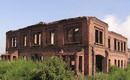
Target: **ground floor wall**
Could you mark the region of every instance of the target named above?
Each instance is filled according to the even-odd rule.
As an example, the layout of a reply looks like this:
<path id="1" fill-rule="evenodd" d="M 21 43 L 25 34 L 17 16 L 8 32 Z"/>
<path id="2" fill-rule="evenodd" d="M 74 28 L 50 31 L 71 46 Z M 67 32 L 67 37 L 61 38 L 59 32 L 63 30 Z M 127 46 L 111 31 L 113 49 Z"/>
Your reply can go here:
<path id="1" fill-rule="evenodd" d="M 109 66 L 116 66 L 120 68 L 124 68 L 123 69 L 127 67 L 128 57 L 127 59 L 127 54 L 125 52 L 124 54 L 120 53 L 117 52 L 117 53 L 110 52 L 109 55 Z"/>
<path id="2" fill-rule="evenodd" d="M 84 73 L 84 49 L 82 49 L 76 52 L 75 50 L 75 52 L 73 51 L 69 52 L 71 51 L 58 51 L 60 52 L 52 51 L 44 51 L 46 50 L 42 51 L 23 51 L 19 52 L 19 57 L 22 57 L 26 59 L 31 59 L 35 61 L 43 61 L 45 57 L 52 56 L 58 56 L 63 58 L 63 60 L 67 62 L 67 67 L 70 71 L 71 68 L 74 72 L 75 70 L 75 75 L 85 74 Z"/>
<path id="3" fill-rule="evenodd" d="M 111 66 L 118 66 L 120 68 L 126 68 L 127 66 L 127 55 L 126 55 L 119 53 L 115 52 L 115 53 L 110 52 L 103 48 L 95 47 L 85 47 L 87 48 L 82 48 L 78 51 L 72 51 L 74 50 L 66 51 L 62 50 L 58 52 L 57 50 L 57 52 L 52 50 L 53 51 L 47 50 L 48 51 L 42 50 L 44 51 L 40 50 L 36 50 L 38 51 L 32 50 L 27 50 L 17 51 L 17 55 L 12 54 L 11 55 L 19 57 L 23 57 L 25 59 L 31 59 L 35 61 L 43 61 L 46 56 L 55 56 L 53 55 L 59 56 L 63 58 L 63 60 L 67 62 L 67 68 L 70 69 L 74 70 L 75 71 L 75 75 L 85 74 L 86 75 L 93 75 L 97 72 L 99 71 L 102 72 L 106 73 L 108 72 L 108 68 Z M 12 56 L 11 58 L 10 56 L 10 60 L 13 60 Z"/>
<path id="4" fill-rule="evenodd" d="M 93 75 L 97 72 L 102 72 L 107 73 L 108 71 L 108 53 L 109 55 L 108 50 L 107 52 L 104 48 L 100 47 L 90 47 L 89 50 L 89 55 L 90 59 L 89 57 L 89 63 L 92 63 L 88 65 L 90 66 L 88 75 Z"/>
<path id="5" fill-rule="evenodd" d="M 11 54 L 6 53 L 1 55 L 1 60 L 9 61 L 12 62 L 13 60 L 18 58 L 19 56 L 18 55 L 18 51 L 15 51 Z"/>

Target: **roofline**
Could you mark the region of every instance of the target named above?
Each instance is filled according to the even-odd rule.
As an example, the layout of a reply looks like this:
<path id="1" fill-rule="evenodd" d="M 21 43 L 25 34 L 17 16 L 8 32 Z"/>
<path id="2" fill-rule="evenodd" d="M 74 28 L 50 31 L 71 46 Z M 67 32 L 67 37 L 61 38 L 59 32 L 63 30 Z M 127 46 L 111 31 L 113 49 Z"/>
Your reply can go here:
<path id="1" fill-rule="evenodd" d="M 105 22 L 95 17 L 87 17 L 91 20 L 94 20 L 100 22 L 102 22 L 100 23 L 107 26 L 105 27 L 108 27 L 108 23 Z"/>
<path id="2" fill-rule="evenodd" d="M 60 23 L 70 20 L 85 19 L 87 19 L 87 17 L 85 16 L 81 16 L 83 17 L 79 17 L 71 18 L 63 19 L 51 22 L 47 23 L 43 22 L 40 22 L 36 24 L 32 25 L 22 28 L 21 28 L 17 30 L 11 30 L 5 33 L 7 33 L 12 32 L 20 30 L 34 26 L 40 25 L 44 25 L 42 26 L 46 25 L 47 26 L 48 25 Z"/>
<path id="3" fill-rule="evenodd" d="M 11 32 L 18 31 L 24 29 L 35 26 L 41 25 L 42 26 L 46 26 L 54 24 L 56 24 L 68 21 L 75 20 L 81 20 L 79 19 L 83 20 L 81 19 L 88 20 L 95 20 L 101 22 L 106 25 L 107 25 L 108 28 L 108 24 L 105 22 L 95 17 L 91 16 L 79 16 L 81 17 L 77 17 L 64 19 L 59 20 L 47 23 L 43 22 L 40 22 L 36 24 L 25 27 L 21 28 L 17 30 L 11 30 L 6 33 Z"/>
<path id="4" fill-rule="evenodd" d="M 114 34 L 124 38 L 127 39 L 127 38 L 120 34 L 113 31 L 107 31 L 111 34 Z"/>

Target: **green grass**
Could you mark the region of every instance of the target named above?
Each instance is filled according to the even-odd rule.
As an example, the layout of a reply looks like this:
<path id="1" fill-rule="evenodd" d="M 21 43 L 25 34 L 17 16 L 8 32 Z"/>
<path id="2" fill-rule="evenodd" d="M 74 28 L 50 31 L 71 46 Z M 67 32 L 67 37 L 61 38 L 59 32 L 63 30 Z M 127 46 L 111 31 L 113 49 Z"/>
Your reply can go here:
<path id="1" fill-rule="evenodd" d="M 130 65 L 127 65 L 129 66 L 125 69 L 121 69 L 117 67 L 113 66 L 109 69 L 109 73 L 107 74 L 101 73 L 101 72 L 94 74 L 96 75 L 90 76 L 86 76 L 80 75 L 82 76 L 75 77 L 75 80 L 130 80 Z"/>

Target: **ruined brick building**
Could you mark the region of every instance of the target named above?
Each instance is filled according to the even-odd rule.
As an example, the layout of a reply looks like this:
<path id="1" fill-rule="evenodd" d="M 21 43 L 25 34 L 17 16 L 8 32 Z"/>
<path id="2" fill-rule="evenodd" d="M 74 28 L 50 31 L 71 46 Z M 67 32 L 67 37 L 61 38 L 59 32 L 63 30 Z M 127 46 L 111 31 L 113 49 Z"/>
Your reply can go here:
<path id="1" fill-rule="evenodd" d="M 12 61 L 13 59 L 21 56 L 22 57 L 27 59 L 38 60 L 38 61 L 43 60 L 46 56 L 50 56 L 57 55 L 63 57 L 63 60 L 67 62 L 68 66 L 68 68 L 70 68 L 75 71 L 76 74 L 82 74 L 80 73 L 87 75 L 94 75 L 97 70 L 103 72 L 108 72 L 108 67 L 112 65 L 119 66 L 117 67 L 123 68 L 127 67 L 127 55 L 128 51 L 127 46 L 127 38 L 121 35 L 114 32 L 108 31 L 108 24 L 94 17 L 76 17 L 78 18 L 74 18 L 66 19 L 49 23 L 40 22 L 40 23 L 23 28 L 18 30 L 12 31 L 8 31 L 6 34 L 6 51 L 8 51 L 4 54 L 2 54 L 2 59 L 8 60 L 8 59 Z"/>

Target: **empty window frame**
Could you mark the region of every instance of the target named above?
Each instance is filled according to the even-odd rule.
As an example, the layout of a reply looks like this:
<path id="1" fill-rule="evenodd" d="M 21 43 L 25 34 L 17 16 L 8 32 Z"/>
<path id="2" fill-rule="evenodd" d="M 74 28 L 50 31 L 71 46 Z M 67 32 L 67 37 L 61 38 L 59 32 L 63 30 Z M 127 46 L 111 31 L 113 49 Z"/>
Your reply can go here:
<path id="1" fill-rule="evenodd" d="M 103 44 L 103 31 L 101 30 L 95 29 L 95 43 L 102 44 Z"/>
<path id="2" fill-rule="evenodd" d="M 110 47 L 111 41 L 109 37 L 108 42 L 108 47 L 110 50 L 111 45 Z"/>
<path id="3" fill-rule="evenodd" d="M 118 51 L 120 51 L 120 42 L 118 40 Z"/>
<path id="4" fill-rule="evenodd" d="M 23 46 L 26 47 L 27 45 L 27 36 L 25 34 L 23 37 Z"/>
<path id="5" fill-rule="evenodd" d="M 17 42 L 16 37 L 12 37 L 11 40 L 11 47 L 17 47 Z"/>
<path id="6" fill-rule="evenodd" d="M 115 38 L 114 40 L 114 49 L 116 52 L 116 44 L 117 40 Z"/>
<path id="7" fill-rule="evenodd" d="M 17 45 L 17 41 L 15 36 L 14 41 L 14 47 L 18 46 Z"/>
<path id="8" fill-rule="evenodd" d="M 111 59 L 109 59 L 109 66 L 111 66 Z"/>
<path id="9" fill-rule="evenodd" d="M 121 52 L 123 52 L 123 43 L 121 41 Z"/>
<path id="10" fill-rule="evenodd" d="M 102 44 L 103 36 L 103 34 L 101 30 L 100 33 L 100 37 L 99 41 L 100 39 L 100 44 Z"/>
<path id="11" fill-rule="evenodd" d="M 67 28 L 65 32 L 65 41 L 70 42 L 80 42 L 81 40 L 80 33 L 79 29 L 80 30 L 79 28 Z"/>
<path id="12" fill-rule="evenodd" d="M 117 63 L 117 60 L 114 60 L 114 64 L 116 67 Z"/>
<path id="13" fill-rule="evenodd" d="M 55 33 L 54 32 L 50 32 L 50 41 L 51 45 L 54 45 L 55 43 Z"/>
<path id="14" fill-rule="evenodd" d="M 121 60 L 121 68 L 123 68 L 123 60 Z"/>
<path id="15" fill-rule="evenodd" d="M 124 51 L 126 51 L 126 42 L 124 42 Z"/>
<path id="16" fill-rule="evenodd" d="M 74 42 L 80 42 L 81 37 L 80 36 L 79 28 L 75 28 L 74 31 Z"/>
<path id="17" fill-rule="evenodd" d="M 120 69 L 120 60 L 118 60 L 118 66 Z"/>
<path id="18" fill-rule="evenodd" d="M 98 37 L 99 33 L 98 35 L 98 30 L 95 30 L 95 42 L 98 43 L 99 41 Z"/>
<path id="19" fill-rule="evenodd" d="M 48 29 L 47 32 L 47 45 L 56 45 L 57 41 L 57 30 L 53 28 L 54 29 Z"/>
<path id="20" fill-rule="evenodd" d="M 40 33 L 35 33 L 33 36 L 33 44 L 36 45 L 41 45 L 41 33 L 39 32 Z"/>

